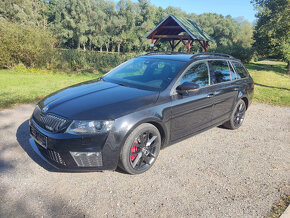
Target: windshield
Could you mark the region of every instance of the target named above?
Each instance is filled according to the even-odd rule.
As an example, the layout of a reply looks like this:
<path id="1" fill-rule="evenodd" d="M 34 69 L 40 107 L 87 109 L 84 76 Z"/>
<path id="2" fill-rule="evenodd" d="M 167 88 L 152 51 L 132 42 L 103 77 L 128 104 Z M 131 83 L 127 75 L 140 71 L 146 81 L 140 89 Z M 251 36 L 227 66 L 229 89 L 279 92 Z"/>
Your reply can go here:
<path id="1" fill-rule="evenodd" d="M 184 66 L 186 62 L 176 61 L 171 60 L 157 59 L 147 58 L 141 57 L 143 58 L 138 58 L 132 59 L 128 61 L 114 69 L 108 74 L 103 78 L 104 80 L 126 86 L 143 89 L 155 91 L 159 91 L 165 89 L 180 70 Z"/>

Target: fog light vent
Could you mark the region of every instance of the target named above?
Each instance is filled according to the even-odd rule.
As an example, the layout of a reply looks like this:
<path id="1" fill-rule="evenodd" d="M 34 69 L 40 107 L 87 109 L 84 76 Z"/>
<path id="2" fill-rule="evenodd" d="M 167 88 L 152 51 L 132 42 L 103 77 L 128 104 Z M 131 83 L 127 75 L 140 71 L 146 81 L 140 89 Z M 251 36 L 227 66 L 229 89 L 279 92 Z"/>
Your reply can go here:
<path id="1" fill-rule="evenodd" d="M 102 153 L 100 152 L 70 152 L 75 161 L 79 167 L 99 167 L 103 166 L 102 157 Z"/>

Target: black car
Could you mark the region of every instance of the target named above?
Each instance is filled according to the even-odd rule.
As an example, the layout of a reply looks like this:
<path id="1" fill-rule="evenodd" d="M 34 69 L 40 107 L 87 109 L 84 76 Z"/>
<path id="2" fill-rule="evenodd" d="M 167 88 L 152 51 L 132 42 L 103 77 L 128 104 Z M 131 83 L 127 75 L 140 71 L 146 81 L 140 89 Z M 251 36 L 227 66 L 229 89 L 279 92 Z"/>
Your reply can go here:
<path id="1" fill-rule="evenodd" d="M 99 171 L 107 169 L 114 170 L 118 166 L 131 174 L 141 173 L 149 169 L 157 159 L 160 149 L 213 127 L 222 125 L 230 129 L 236 129 L 240 127 L 245 117 L 245 112 L 251 103 L 253 95 L 254 82 L 241 62 L 229 55 L 214 53 L 201 53 L 193 55 L 170 53 L 150 53 L 127 61 L 100 78 L 63 89 L 48 96 L 37 104 L 30 120 L 30 142 L 35 151 L 45 160 L 59 169 L 72 171 L 77 170 Z"/>

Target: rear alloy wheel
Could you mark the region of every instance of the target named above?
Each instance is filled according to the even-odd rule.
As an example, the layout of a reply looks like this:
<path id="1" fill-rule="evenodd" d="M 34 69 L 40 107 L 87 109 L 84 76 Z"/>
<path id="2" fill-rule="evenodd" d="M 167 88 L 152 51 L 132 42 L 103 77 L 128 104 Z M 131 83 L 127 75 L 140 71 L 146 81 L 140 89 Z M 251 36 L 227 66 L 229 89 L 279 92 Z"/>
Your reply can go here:
<path id="1" fill-rule="evenodd" d="M 122 149 L 120 157 L 120 161 L 119 166 L 123 169 L 130 174 L 139 174 L 144 172 L 148 170 L 155 162 L 160 150 L 161 142 L 161 137 L 159 132 L 157 128 L 151 124 L 145 123 L 137 127 L 128 137 Z"/>
<path id="2" fill-rule="evenodd" d="M 246 105 L 244 101 L 241 98 L 237 103 L 231 115 L 230 120 L 223 124 L 223 126 L 229 129 L 233 129 L 232 130 L 239 128 L 242 124 L 244 120 L 245 116 L 246 109 Z"/>

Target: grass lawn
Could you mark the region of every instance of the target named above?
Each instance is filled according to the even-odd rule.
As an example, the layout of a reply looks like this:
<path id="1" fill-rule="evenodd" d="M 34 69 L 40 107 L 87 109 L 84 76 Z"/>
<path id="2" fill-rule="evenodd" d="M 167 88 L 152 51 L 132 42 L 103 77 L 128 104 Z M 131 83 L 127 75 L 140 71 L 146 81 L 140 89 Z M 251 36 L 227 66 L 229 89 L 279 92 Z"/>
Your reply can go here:
<path id="1" fill-rule="evenodd" d="M 58 72 L 54 72 L 43 70 L 34 70 L 36 69 L 29 70 L 25 68 L 18 67 L 13 70 L 0 70 L 0 108 L 7 108 L 17 104 L 26 103 L 35 103 L 45 96 L 55 91 L 68 86 L 74 84 L 96 78 L 102 75 L 98 74 L 87 73 L 81 74 Z M 255 81 L 255 90 L 254 101 L 269 104 L 283 106 L 290 106 L 290 76 L 285 74 L 286 64 L 282 62 L 266 61 L 257 62 L 248 64 L 246 66 Z"/>
<path id="2" fill-rule="evenodd" d="M 39 70 L 35 72 L 35 70 L 29 70 L 25 69 L 7 70 L 0 70 L 0 108 L 7 108 L 17 104 L 26 103 L 37 103 L 40 99 L 56 90 L 81 82 L 96 78 L 102 74 L 77 74 L 57 73 L 46 71 Z"/>
<path id="3" fill-rule="evenodd" d="M 284 106 L 290 106 L 290 76 L 285 74 L 286 68 L 286 63 L 274 61 L 261 61 L 259 62 L 251 63 L 246 65 L 246 66 L 254 80 L 255 86 L 254 101 L 273 105 Z"/>

